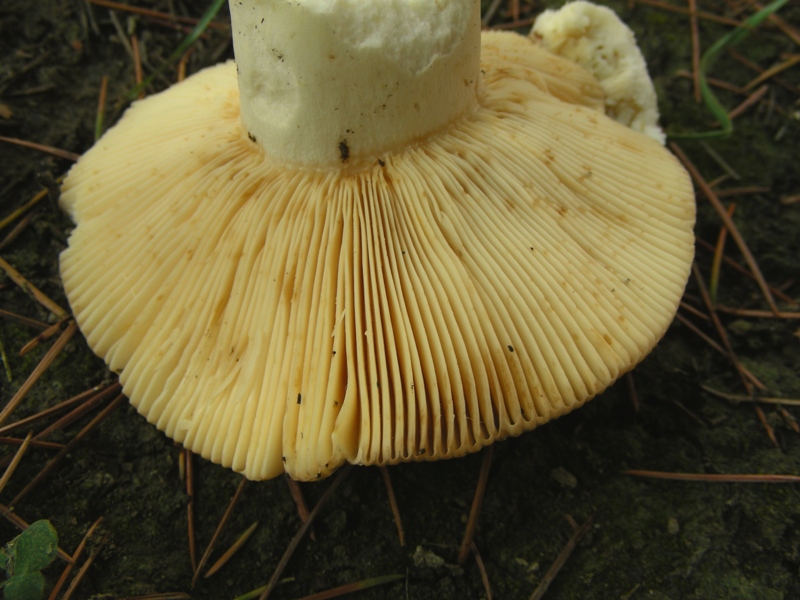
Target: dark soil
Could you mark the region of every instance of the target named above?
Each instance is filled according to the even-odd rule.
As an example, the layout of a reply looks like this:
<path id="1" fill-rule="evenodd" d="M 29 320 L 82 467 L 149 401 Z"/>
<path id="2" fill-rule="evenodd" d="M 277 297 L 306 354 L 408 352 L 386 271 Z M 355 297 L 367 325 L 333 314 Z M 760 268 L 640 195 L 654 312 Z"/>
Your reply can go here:
<path id="1" fill-rule="evenodd" d="M 663 481 L 623 475 L 625 468 L 704 473 L 800 473 L 800 435 L 791 428 L 797 409 L 763 405 L 766 422 L 774 429 L 777 446 L 770 440 L 751 403 L 733 404 L 704 390 L 745 393 L 732 363 L 678 322 L 633 375 L 639 403 L 636 411 L 624 380 L 574 414 L 497 447 L 476 539 L 496 599 L 528 598 L 573 532 L 565 514 L 581 523 L 593 516 L 593 525 L 550 587 L 547 598 L 800 599 L 800 491 L 796 484 L 716 483 Z M 176 591 L 214 600 L 231 599 L 266 583 L 300 522 L 284 480 L 248 484 L 212 560 L 254 521 L 260 523 L 253 537 L 219 573 L 190 588 L 192 573 L 187 544 L 186 493 L 178 471 L 180 449 L 124 404 L 97 427 L 14 509 L 24 520 L 50 519 L 59 532 L 61 547 L 71 553 L 98 516 L 106 539 L 74 598 L 108 598 Z M 381 475 L 376 469 L 354 469 L 314 526 L 316 541 L 302 541 L 273 597 L 295 598 L 349 582 L 394 573 L 405 576 L 397 583 L 360 593 L 359 598 L 472 599 L 486 597 L 476 563 L 455 563 L 481 461 L 481 455 L 443 463 L 403 465 L 390 470 L 406 534 L 406 547 L 400 547 Z M 144 18 L 117 11 L 118 31 L 108 10 L 80 0 L 4 0 L 0 6 L 0 135 L 26 139 L 82 154 L 92 143 L 101 77 L 109 76 L 107 123 L 115 121 L 128 104 L 126 94 L 134 85 L 133 63 L 118 34 L 137 33 L 149 74 L 179 45 L 184 33 Z M 709 182 L 734 171 L 719 189 L 759 186 L 770 190 L 723 199 L 736 202 L 735 220 L 769 282 L 797 299 L 800 295 L 800 203 L 781 200 L 800 193 L 800 124 L 797 101 L 800 72 L 796 66 L 772 81 L 763 102 L 737 118 L 735 134 L 725 139 L 679 143 Z M 26 202 L 44 186 L 52 193 L 36 207 L 29 225 L 1 251 L 4 258 L 60 305 L 68 306 L 59 282 L 58 260 L 71 224 L 57 208 L 58 181 L 70 162 L 4 143 L 0 145 L 0 219 Z M 691 82 L 677 72 L 692 69 L 688 18 L 655 8 L 614 4 L 639 35 L 660 94 L 664 123 L 669 132 L 708 129 L 712 120 L 704 107 L 693 100 Z M 765 396 L 800 399 L 800 321 L 733 317 L 722 315 L 732 347 L 745 366 L 766 385 Z M 35 386 L 14 416 L 23 417 L 112 378 L 78 334 Z M 196 531 L 201 555 L 241 477 L 196 458 Z M 8 373 L 0 372 L 2 399 L 9 399 L 47 351 L 48 343 L 21 358 L 17 352 L 38 330 L 0 318 L 0 332 Z M 771 24 L 754 33 L 736 50 L 765 69 L 798 48 Z M 726 265 L 721 272 L 719 302 L 733 307 L 766 308 L 756 284 Z M 214 30 L 198 43 L 186 66 L 189 73 L 232 55 L 227 32 Z M 44 321 L 52 317 L 8 278 L 0 275 L 0 308 Z M 31 448 L 0 499 L 6 505 L 45 464 L 54 451 Z M 712 76 L 743 87 L 756 74 L 726 54 L 715 66 Z M 706 199 L 699 194 L 697 236 L 715 244 L 721 222 Z M 197 17 L 208 4 L 172 0 L 141 0 L 133 4 Z M 701 19 L 700 32 L 704 49 L 729 30 L 727 26 Z M 707 282 L 712 255 L 700 246 L 697 266 Z M 302 486 L 312 506 L 329 482 Z M 165 88 L 176 76 L 172 66 L 151 87 L 150 92 Z M 67 442 L 91 417 L 54 436 L 53 441 Z M 800 9 L 796 4 L 781 11 L 784 20 L 800 24 Z M 721 91 L 721 101 L 731 108 L 745 96 Z M 698 286 L 690 283 L 686 302 L 700 307 Z M 684 313 L 710 336 L 717 337 L 708 322 Z M 12 539 L 16 528 L 2 521 L 0 540 Z M 58 561 L 45 572 L 53 584 L 63 565 Z M 723 4 L 704 2 L 700 9 L 723 14 Z M 741 263 L 741 256 L 729 240 L 727 255 Z"/>

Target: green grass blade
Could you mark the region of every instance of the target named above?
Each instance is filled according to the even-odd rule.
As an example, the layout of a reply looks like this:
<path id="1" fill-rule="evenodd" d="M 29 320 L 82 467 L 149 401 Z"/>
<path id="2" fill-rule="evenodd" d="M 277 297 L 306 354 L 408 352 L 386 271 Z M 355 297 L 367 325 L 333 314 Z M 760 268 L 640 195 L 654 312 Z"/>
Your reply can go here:
<path id="1" fill-rule="evenodd" d="M 150 85 L 154 78 L 169 66 L 175 63 L 197 40 L 207 29 L 212 20 L 213 20 L 227 0 L 213 0 L 211 5 L 193 29 L 162 65 L 152 74 L 146 78 L 128 92 L 127 97 L 130 100 L 135 99 L 143 89 Z"/>
<path id="2" fill-rule="evenodd" d="M 727 111 L 721 104 L 713 92 L 707 80 L 707 73 L 722 52 L 740 42 L 764 21 L 768 17 L 784 6 L 789 0 L 776 0 L 748 18 L 738 27 L 716 41 L 701 57 L 699 69 L 699 80 L 701 95 L 707 108 L 720 125 L 719 129 L 702 132 L 675 134 L 668 135 L 672 139 L 706 139 L 727 136 L 733 131 L 733 125 Z"/>

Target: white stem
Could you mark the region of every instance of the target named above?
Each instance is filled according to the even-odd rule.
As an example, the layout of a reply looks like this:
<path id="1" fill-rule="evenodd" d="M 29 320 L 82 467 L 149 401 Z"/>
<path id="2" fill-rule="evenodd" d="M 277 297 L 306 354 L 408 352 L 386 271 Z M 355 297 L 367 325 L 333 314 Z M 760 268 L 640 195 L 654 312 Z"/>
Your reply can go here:
<path id="1" fill-rule="evenodd" d="M 479 73 L 480 43 L 479 1 L 475 0 L 230 0 L 234 47 L 239 77 L 242 121 L 250 136 L 275 159 L 314 168 L 326 168 L 377 160 L 387 152 L 402 147 L 439 130 L 476 105 L 476 89 Z"/>

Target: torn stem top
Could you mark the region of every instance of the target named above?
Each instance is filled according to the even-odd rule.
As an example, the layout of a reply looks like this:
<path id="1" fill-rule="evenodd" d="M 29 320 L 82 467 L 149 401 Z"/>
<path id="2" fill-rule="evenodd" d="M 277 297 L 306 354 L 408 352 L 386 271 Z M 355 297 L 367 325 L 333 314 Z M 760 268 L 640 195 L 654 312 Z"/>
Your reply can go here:
<path id="1" fill-rule="evenodd" d="M 384 154 L 436 132 L 476 105 L 480 47 L 479 4 L 473 0 L 443 0 L 436 2 L 417 0 L 358 1 L 296 0 L 231 0 L 230 6 L 241 101 L 242 120 L 251 138 L 276 160 L 317 168 L 349 166 L 365 160 L 372 162 Z"/>

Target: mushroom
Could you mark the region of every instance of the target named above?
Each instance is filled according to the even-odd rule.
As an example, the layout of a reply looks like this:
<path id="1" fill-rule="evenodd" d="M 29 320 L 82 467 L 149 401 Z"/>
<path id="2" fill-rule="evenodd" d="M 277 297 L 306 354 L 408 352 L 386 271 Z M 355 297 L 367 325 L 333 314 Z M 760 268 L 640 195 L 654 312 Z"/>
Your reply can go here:
<path id="1" fill-rule="evenodd" d="M 461 456 L 509 436 L 516 436 L 582 405 L 642 360 L 664 334 L 676 310 L 693 256 L 694 199 L 689 179 L 675 158 L 661 144 L 603 115 L 603 89 L 590 72 L 514 33 L 481 33 L 477 0 L 367 2 L 351 0 L 238 0 L 230 4 L 236 60 L 204 70 L 161 93 L 138 102 L 74 166 L 63 184 L 61 204 L 77 224 L 61 257 L 61 273 L 72 310 L 90 346 L 116 372 L 135 408 L 165 433 L 194 452 L 257 480 L 284 473 L 302 481 L 326 476 L 343 463 L 378 465 Z"/>

